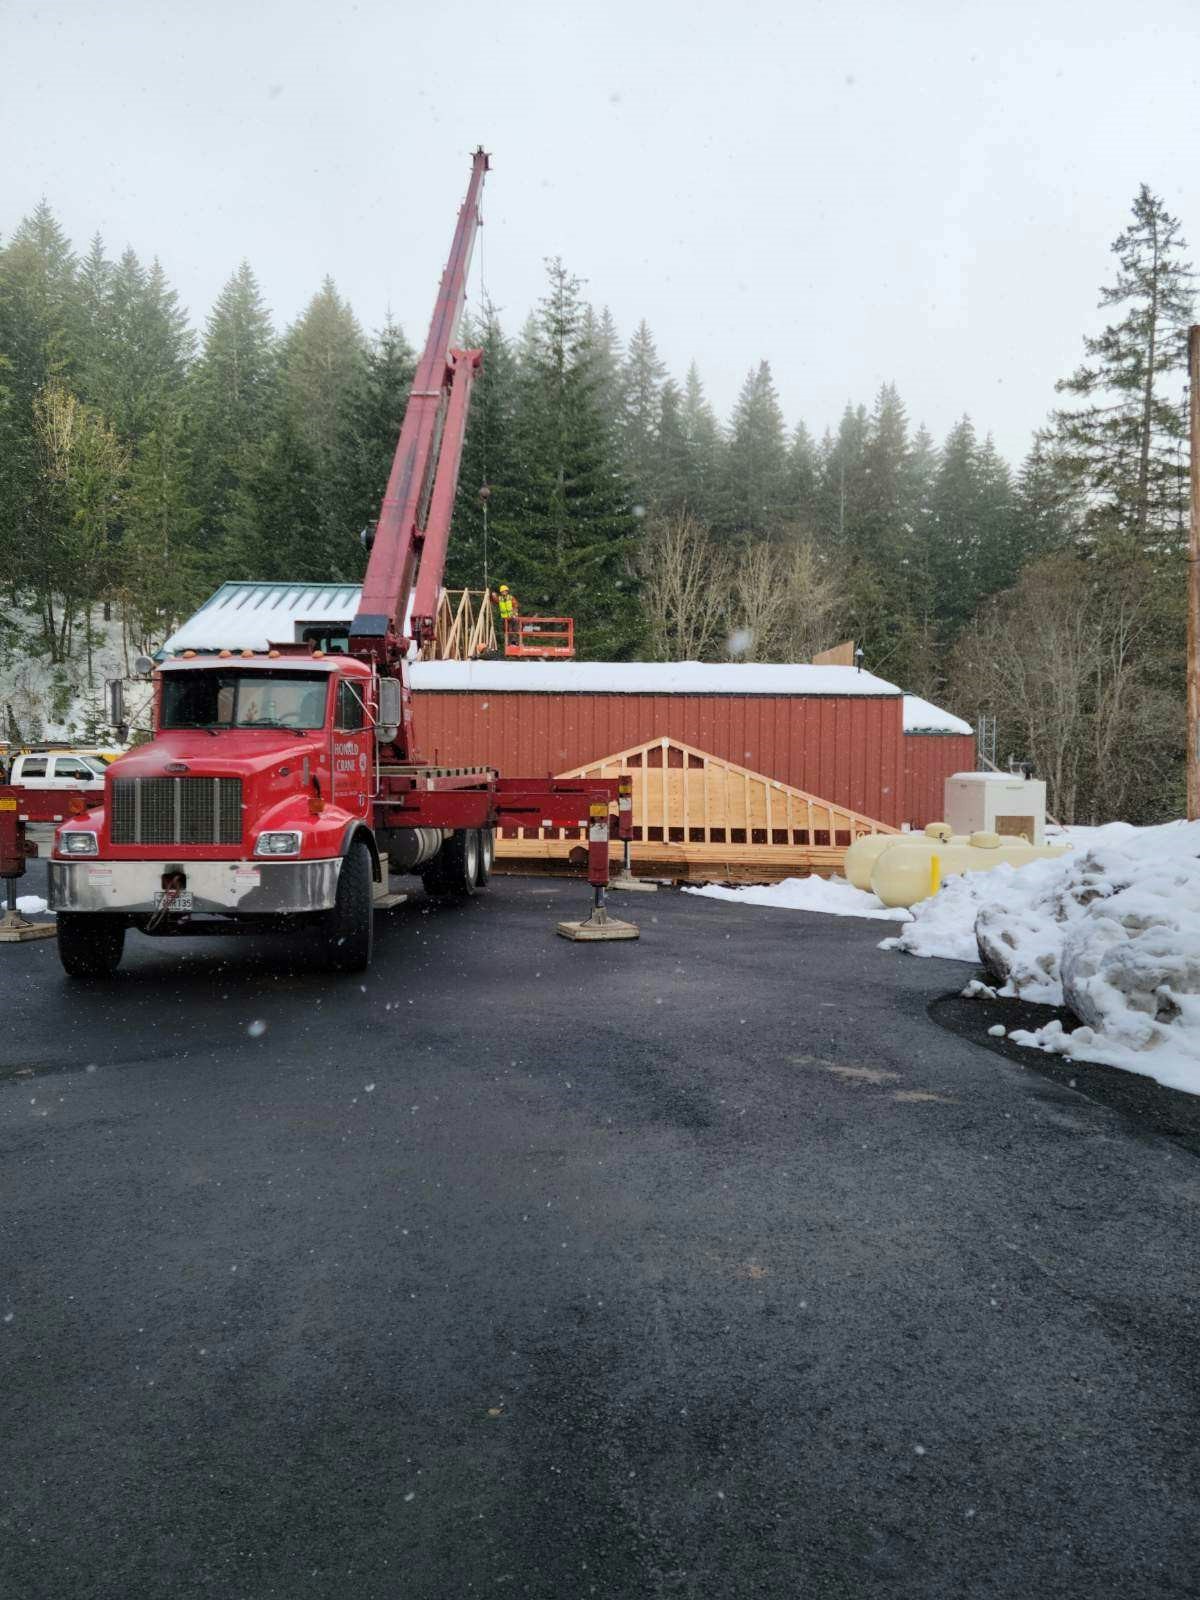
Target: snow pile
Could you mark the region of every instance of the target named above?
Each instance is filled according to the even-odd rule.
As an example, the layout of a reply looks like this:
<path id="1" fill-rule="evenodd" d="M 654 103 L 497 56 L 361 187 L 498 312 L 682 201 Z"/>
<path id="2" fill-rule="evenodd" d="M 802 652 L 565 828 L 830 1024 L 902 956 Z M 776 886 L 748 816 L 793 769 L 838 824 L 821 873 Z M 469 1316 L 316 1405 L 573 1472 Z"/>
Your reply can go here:
<path id="1" fill-rule="evenodd" d="M 1123 824 L 1072 832 L 1077 849 L 1061 859 L 950 879 L 938 895 L 914 908 L 914 921 L 885 946 L 918 954 L 973 959 L 977 948 L 1004 995 L 1068 1007 L 1085 1025 L 1068 1035 L 1057 1021 L 1033 1032 L 1018 1030 L 1009 1036 L 1021 1044 L 1140 1072 L 1168 1086 L 1200 1093 L 1200 822 L 1139 829 Z"/>
<path id="2" fill-rule="evenodd" d="M 729 888 L 713 885 L 685 887 L 683 892 L 743 904 L 884 920 L 907 921 L 911 913 L 901 908 L 885 908 L 874 894 L 857 889 L 840 877 L 826 879 L 813 875 L 805 878 L 789 878 L 774 884 Z"/>
<path id="3" fill-rule="evenodd" d="M 48 904 L 44 898 L 35 895 L 17 896 L 16 903 L 16 909 L 18 913 L 26 916 L 44 913 L 48 910 Z"/>
<path id="4" fill-rule="evenodd" d="M 898 936 L 883 941 L 881 947 L 920 956 L 974 962 L 980 958 L 975 929 L 976 921 L 985 905 L 999 904 L 1014 915 L 1024 906 L 1026 894 L 1033 888 L 1030 878 L 1035 876 L 1040 884 L 1046 880 L 1048 867 L 1060 871 L 1062 861 L 1035 862 L 1018 869 L 1004 864 L 986 873 L 964 874 L 946 878 L 938 894 L 913 906 L 912 920 Z M 1025 998 L 1044 999 L 1046 995 L 1029 993 Z M 1014 994 L 1025 992 L 1014 987 L 1006 992 Z"/>

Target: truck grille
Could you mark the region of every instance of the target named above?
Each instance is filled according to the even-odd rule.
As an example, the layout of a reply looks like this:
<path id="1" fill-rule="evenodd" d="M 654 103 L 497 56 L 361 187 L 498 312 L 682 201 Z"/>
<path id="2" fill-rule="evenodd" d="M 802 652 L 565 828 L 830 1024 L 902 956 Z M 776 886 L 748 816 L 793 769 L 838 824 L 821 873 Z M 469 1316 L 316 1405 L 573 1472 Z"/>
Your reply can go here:
<path id="1" fill-rule="evenodd" d="M 242 835 L 242 784 L 239 778 L 112 778 L 111 840 L 115 844 L 162 845 L 195 845 L 240 844 Z"/>

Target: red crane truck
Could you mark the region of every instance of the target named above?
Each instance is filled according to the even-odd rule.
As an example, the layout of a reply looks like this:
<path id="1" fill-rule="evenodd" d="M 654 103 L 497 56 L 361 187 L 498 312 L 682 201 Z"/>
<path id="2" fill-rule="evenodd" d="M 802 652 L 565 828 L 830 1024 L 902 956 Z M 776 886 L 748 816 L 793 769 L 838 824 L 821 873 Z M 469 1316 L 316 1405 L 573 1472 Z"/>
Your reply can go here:
<path id="1" fill-rule="evenodd" d="M 420 873 L 427 891 L 437 896 L 469 897 L 487 882 L 497 826 L 586 827 L 593 914 L 581 924 L 559 924 L 570 937 L 636 937 L 636 928 L 606 918 L 610 836 L 629 837 L 631 816 L 627 780 L 504 779 L 488 767 L 442 767 L 421 759 L 405 666 L 412 652 L 433 637 L 472 384 L 482 352 L 455 348 L 488 156 L 477 150 L 426 345 L 417 368 L 368 560 L 357 616 L 336 635 L 256 649 L 186 650 L 160 663 L 154 674 L 153 738 L 107 768 L 103 800 L 58 827 L 49 868 L 49 904 L 56 911 L 61 962 L 71 977 L 107 976 L 121 960 L 127 929 L 163 936 L 305 928 L 332 970 L 359 971 L 371 962 L 374 910 L 387 891 L 387 871 Z"/>

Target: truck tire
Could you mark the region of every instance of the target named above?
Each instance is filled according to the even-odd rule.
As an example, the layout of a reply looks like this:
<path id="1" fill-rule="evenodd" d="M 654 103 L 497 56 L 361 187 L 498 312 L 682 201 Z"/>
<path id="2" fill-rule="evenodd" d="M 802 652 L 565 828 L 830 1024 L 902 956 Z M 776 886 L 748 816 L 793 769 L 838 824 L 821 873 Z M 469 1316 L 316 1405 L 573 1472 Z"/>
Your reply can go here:
<path id="1" fill-rule="evenodd" d="M 325 914 L 325 964 L 334 972 L 361 972 L 369 966 L 372 958 L 374 925 L 372 861 L 367 845 L 360 842 L 352 844 L 343 860 L 338 879 L 334 908 Z"/>
<path id="2" fill-rule="evenodd" d="M 494 856 L 494 830 L 489 828 L 479 830 L 479 858 L 476 882 L 478 888 L 484 888 L 489 884 Z"/>
<path id="3" fill-rule="evenodd" d="M 421 876 L 427 894 L 440 898 L 466 898 L 476 894 L 481 853 L 479 831 L 472 829 L 456 830 L 443 844 L 437 855 Z"/>
<path id="4" fill-rule="evenodd" d="M 73 978 L 97 978 L 111 976 L 119 965 L 123 951 L 126 930 L 124 922 L 118 917 L 101 913 L 59 912 L 57 919 L 57 942 L 61 964 L 67 975 Z"/>

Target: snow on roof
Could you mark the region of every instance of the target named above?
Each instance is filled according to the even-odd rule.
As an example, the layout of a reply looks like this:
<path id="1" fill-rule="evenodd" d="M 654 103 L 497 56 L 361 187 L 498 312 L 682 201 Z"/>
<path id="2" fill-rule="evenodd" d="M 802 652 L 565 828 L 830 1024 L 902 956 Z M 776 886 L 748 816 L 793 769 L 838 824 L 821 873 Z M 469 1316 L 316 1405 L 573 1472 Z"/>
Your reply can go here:
<path id="1" fill-rule="evenodd" d="M 646 694 L 896 696 L 902 692 L 893 684 L 852 667 L 781 664 L 530 661 L 415 662 L 411 670 L 412 687 L 419 691 Z"/>
<path id="2" fill-rule="evenodd" d="M 357 613 L 361 590 L 359 585 L 322 583 L 302 584 L 247 582 L 226 582 L 165 642 L 163 652 L 168 654 L 186 649 L 265 649 L 271 644 L 296 642 L 296 623 L 349 623 Z"/>
<path id="3" fill-rule="evenodd" d="M 974 731 L 969 723 L 958 717 L 917 696 L 904 695 L 903 724 L 905 733 L 945 733 L 970 734 Z"/>

